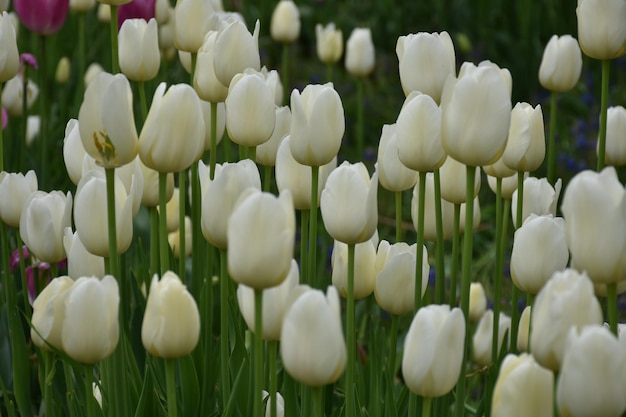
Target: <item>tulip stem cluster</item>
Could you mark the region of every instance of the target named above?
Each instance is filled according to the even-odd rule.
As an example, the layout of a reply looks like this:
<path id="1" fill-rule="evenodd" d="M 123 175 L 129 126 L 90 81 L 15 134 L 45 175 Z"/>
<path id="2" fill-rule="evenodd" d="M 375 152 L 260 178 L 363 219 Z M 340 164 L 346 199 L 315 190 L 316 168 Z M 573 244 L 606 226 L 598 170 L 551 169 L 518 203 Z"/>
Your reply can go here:
<path id="1" fill-rule="evenodd" d="M 512 349 L 516 349 L 517 343 L 517 336 L 519 325 L 519 310 L 518 303 L 520 291 L 516 285 L 513 285 L 512 289 L 511 304 L 511 318 L 510 345 Z M 516 223 L 515 221 L 516 228 L 522 227 L 523 217 L 524 184 L 524 171 L 518 171 L 517 176 L 518 185 L 517 192 Z M 497 319 L 494 315 L 494 327 L 498 324 Z"/>
<path id="2" fill-rule="evenodd" d="M 84 377 L 85 395 L 86 417 L 97 417 L 97 411 L 96 407 L 98 407 L 97 402 L 93 394 L 93 386 L 94 380 L 93 365 L 84 365 Z"/>
<path id="3" fill-rule="evenodd" d="M 555 163 L 556 157 L 555 140 L 557 117 L 557 101 L 558 93 L 554 91 L 551 92 L 550 118 L 550 122 L 548 144 L 547 180 L 552 185 L 554 185 L 555 179 Z"/>
<path id="4" fill-rule="evenodd" d="M 168 417 L 177 417 L 177 409 L 176 386 L 176 359 L 165 359 L 165 366 L 166 388 L 167 403 Z"/>
<path id="5" fill-rule="evenodd" d="M 324 417 L 323 408 L 323 387 L 311 387 L 312 395 L 313 417 Z"/>
<path id="6" fill-rule="evenodd" d="M 354 417 L 354 381 L 355 359 L 356 348 L 355 317 L 354 282 L 355 256 L 355 244 L 348 244 L 348 265 L 347 290 L 346 323 L 347 357 L 346 382 L 345 394 L 346 396 L 346 417 Z"/>
<path id="7" fill-rule="evenodd" d="M 210 167 L 209 176 L 212 181 L 215 176 L 215 169 L 217 158 L 217 111 L 218 103 L 214 102 L 210 102 L 211 122 L 211 135 L 210 140 L 209 161 Z M 228 147 L 226 143 L 224 148 Z"/>
<path id="8" fill-rule="evenodd" d="M 396 242 L 401 242 L 403 234 L 402 229 L 402 191 L 395 191 L 395 234 Z"/>
<path id="9" fill-rule="evenodd" d="M 270 417 L 277 417 L 277 393 L 278 389 L 277 378 L 277 369 L 276 360 L 278 353 L 278 341 L 273 340 L 268 342 L 269 368 L 269 386 L 270 390 L 269 394 L 270 398 Z"/>
<path id="10" fill-rule="evenodd" d="M 169 254 L 168 250 L 169 244 L 167 238 L 166 200 L 167 202 L 166 193 L 167 173 L 159 172 L 159 179 L 159 232 L 160 240 L 159 245 L 161 274 L 170 269 L 169 268 Z"/>
<path id="11" fill-rule="evenodd" d="M 219 282 L 220 288 L 220 345 L 221 383 L 224 407 L 228 403 L 230 396 L 229 345 L 228 311 L 229 295 L 229 280 L 227 268 L 227 250 L 220 247 L 220 278 Z"/>
<path id="12" fill-rule="evenodd" d="M 309 284 L 314 285 L 314 281 L 316 276 L 317 229 L 318 213 L 318 194 L 319 172 L 319 166 L 311 166 L 311 205 L 309 221 L 309 236 L 307 261 L 308 263 L 308 278 Z"/>
<path id="13" fill-rule="evenodd" d="M 417 232 L 416 247 L 415 287 L 414 310 L 415 314 L 422 306 L 422 293 L 423 271 L 422 267 L 423 261 L 424 232 L 425 210 L 426 172 L 420 172 L 418 186 L 418 212 L 416 232 Z"/>
<path id="14" fill-rule="evenodd" d="M 617 305 L 617 283 L 608 283 L 607 286 L 607 300 L 608 320 L 610 328 L 613 334 L 618 335 L 618 328 Z"/>
<path id="15" fill-rule="evenodd" d="M 112 68 L 112 74 L 116 74 L 120 72 L 119 64 L 118 45 L 118 18 L 119 6 L 111 3 L 110 8 L 110 29 Z"/>
<path id="16" fill-rule="evenodd" d="M 263 381 L 263 329 L 263 319 L 262 315 L 263 311 L 263 289 L 254 289 L 255 328 L 254 335 L 254 407 L 254 417 L 261 417 L 263 413 L 261 391 L 262 393 Z"/>
<path id="17" fill-rule="evenodd" d="M 179 275 L 182 280 L 185 281 L 186 273 L 186 241 L 185 224 L 186 208 L 185 199 L 187 192 L 187 180 L 189 169 L 185 169 L 179 173 L 179 215 L 179 232 L 180 236 L 179 241 Z"/>
<path id="18" fill-rule="evenodd" d="M 601 171 L 605 165 L 606 134 L 607 130 L 608 97 L 609 91 L 609 80 L 610 60 L 606 59 L 602 61 L 601 93 L 600 114 L 600 121 L 598 143 L 598 149 L 597 172 Z"/>
<path id="19" fill-rule="evenodd" d="M 443 229 L 443 223 L 442 204 L 441 191 L 440 172 L 438 168 L 433 172 L 435 203 L 436 241 L 435 258 L 435 299 L 437 304 L 445 304 L 445 269 Z"/>
<path id="20" fill-rule="evenodd" d="M 450 306 L 453 307 L 457 305 L 457 289 L 459 265 L 460 245 L 460 211 L 461 205 L 456 203 L 454 205 L 453 233 L 452 237 L 451 264 L 451 272 L 450 295 Z"/>

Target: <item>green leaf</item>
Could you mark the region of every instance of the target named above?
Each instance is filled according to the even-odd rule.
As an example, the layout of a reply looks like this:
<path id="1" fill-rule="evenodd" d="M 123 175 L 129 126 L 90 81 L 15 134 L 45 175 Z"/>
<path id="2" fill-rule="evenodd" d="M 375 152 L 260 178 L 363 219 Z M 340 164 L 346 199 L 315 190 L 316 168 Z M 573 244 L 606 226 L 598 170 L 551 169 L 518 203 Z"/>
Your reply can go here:
<path id="1" fill-rule="evenodd" d="M 191 356 L 188 355 L 179 359 L 179 370 L 180 386 L 183 410 L 183 415 L 187 417 L 193 417 L 198 415 L 200 403 L 200 394 L 198 377 L 196 372 L 195 365 Z"/>

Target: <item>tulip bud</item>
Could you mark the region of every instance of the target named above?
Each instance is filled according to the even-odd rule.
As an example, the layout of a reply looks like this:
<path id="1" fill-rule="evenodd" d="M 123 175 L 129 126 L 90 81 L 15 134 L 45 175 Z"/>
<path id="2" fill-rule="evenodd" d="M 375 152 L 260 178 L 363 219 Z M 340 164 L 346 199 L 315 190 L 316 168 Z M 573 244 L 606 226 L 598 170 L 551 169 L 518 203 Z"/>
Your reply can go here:
<path id="1" fill-rule="evenodd" d="M 581 74 L 582 66 L 582 54 L 577 40 L 570 35 L 565 35 L 561 36 L 553 35 L 547 44 L 544 50 L 539 70 L 539 80 L 542 86 L 547 89 L 554 92 L 566 92 L 572 89 L 578 82 Z"/>
<path id="2" fill-rule="evenodd" d="M 494 314 L 493 310 L 489 310 L 484 313 L 479 322 L 472 339 L 472 359 L 480 366 L 489 366 L 492 362 L 492 348 L 494 320 Z M 508 349 L 509 342 L 510 338 L 511 318 L 502 312 L 499 313 L 497 352 L 497 357 L 503 349 Z M 506 333 L 506 343 L 504 338 Z"/>
<path id="3" fill-rule="evenodd" d="M 205 37 L 202 45 L 197 53 L 196 66 L 194 74 L 193 85 L 200 98 L 207 101 L 217 103 L 224 102 L 228 94 L 228 85 L 224 85 L 217 79 L 214 67 L 215 48 L 218 32 L 216 31 L 209 31 Z"/>
<path id="4" fill-rule="evenodd" d="M 354 278 L 353 295 L 355 300 L 361 299 L 370 295 L 374 289 L 376 274 L 376 248 L 374 243 L 371 239 L 355 245 Z M 346 244 L 336 240 L 333 247 L 331 260 L 332 270 L 332 283 L 338 291 L 342 297 L 347 298 L 348 278 L 348 247 Z"/>
<path id="5" fill-rule="evenodd" d="M 543 117 L 540 104 L 533 108 L 529 103 L 517 103 L 511 112 L 511 121 L 507 143 L 502 158 L 505 165 L 517 171 L 534 171 L 542 164 L 545 156 L 545 139 Z"/>
<path id="6" fill-rule="evenodd" d="M 98 19 L 101 23 L 110 23 L 111 19 L 111 15 L 110 4 L 100 3 L 98 5 L 97 15 Z"/>
<path id="7" fill-rule="evenodd" d="M 214 68 L 216 77 L 224 86 L 228 87 L 233 77 L 237 74 L 242 72 L 248 67 L 258 71 L 260 70 L 260 58 L 258 44 L 258 40 L 260 28 L 260 22 L 257 20 L 254 31 L 252 35 L 248 30 L 242 21 L 235 19 L 230 19 L 224 28 L 219 31 L 215 42 L 214 57 Z"/>
<path id="8" fill-rule="evenodd" d="M 205 35 L 211 28 L 211 15 L 216 11 L 214 5 L 211 1 L 203 0 L 177 0 L 174 10 L 174 23 L 175 33 L 174 42 L 177 49 L 196 54 L 202 45 Z"/>
<path id="9" fill-rule="evenodd" d="M 301 27 L 299 9 L 292 0 L 280 0 L 275 7 L 271 17 L 270 30 L 271 39 L 278 42 L 289 43 L 296 41 L 300 34 L 300 25 Z"/>
<path id="10" fill-rule="evenodd" d="M 322 192 L 320 204 L 322 216 L 326 230 L 336 240 L 349 244 L 354 244 L 367 241 L 373 236 L 377 228 L 378 220 L 377 194 L 378 186 L 378 175 L 376 171 L 370 179 L 367 169 L 363 163 L 351 164 L 345 160 L 339 167 L 332 171 L 328 178 L 326 186 Z"/>
<path id="11" fill-rule="evenodd" d="M 355 28 L 352 32 L 346 44 L 346 52 L 345 63 L 346 69 L 352 76 L 367 76 L 372 73 L 375 63 L 375 51 L 370 28 Z"/>
<path id="12" fill-rule="evenodd" d="M 417 178 L 417 172 L 409 168 L 402 164 L 399 156 L 401 152 L 399 149 L 396 131 L 396 124 L 383 126 L 378 149 L 377 170 L 379 173 L 379 182 L 385 189 L 396 192 L 400 192 L 411 188 L 416 184 Z"/>
<path id="13" fill-rule="evenodd" d="M 626 21 L 626 4 L 621 0 L 579 0 L 577 6 L 576 11 L 578 26 L 578 34 L 580 46 L 583 52 L 587 55 L 592 58 L 603 60 L 617 58 L 623 55 L 626 50 L 626 28 L 623 23 Z"/>
<path id="14" fill-rule="evenodd" d="M 143 19 L 126 19 L 119 30 L 119 65 L 122 72 L 131 80 L 141 82 L 153 79 L 158 73 L 160 62 L 160 52 L 158 44 L 157 21 L 153 18 L 147 22 Z"/>
<path id="15" fill-rule="evenodd" d="M 19 56 L 16 37 L 16 32 L 9 16 L 5 10 L 0 16 L 0 45 L 2 45 L 3 53 L 2 57 L 0 57 L 0 82 L 2 83 L 7 81 L 14 77 L 17 73 L 19 68 Z"/>
<path id="16" fill-rule="evenodd" d="M 99 74 L 104 71 L 103 67 L 98 63 L 93 62 L 89 65 L 86 70 L 84 76 L 83 74 L 84 79 L 84 83 L 86 87 L 87 86 L 93 81 L 97 78 L 98 74 Z"/>
<path id="17" fill-rule="evenodd" d="M 489 176 L 497 178 L 509 178 L 517 173 L 517 171 L 510 168 L 505 164 L 501 156 L 495 163 L 482 167 L 486 174 Z"/>
<path id="18" fill-rule="evenodd" d="M 83 276 L 94 276 L 99 278 L 104 277 L 105 273 L 104 260 L 101 256 L 94 255 L 87 250 L 81 241 L 77 232 L 73 232 L 69 226 L 64 232 L 63 243 L 67 257 L 67 262 L 68 274 L 72 279 L 77 279 Z"/>
<path id="19" fill-rule="evenodd" d="M 623 132 L 626 131 L 626 109 L 621 106 L 613 106 L 608 108 L 607 113 L 606 140 L 605 157 L 607 165 L 620 166 L 626 165 L 626 144 L 624 144 L 623 136 Z"/>
<path id="20" fill-rule="evenodd" d="M 33 302 L 33 308 L 30 334 L 35 345 L 46 350 L 51 350 L 50 345 L 57 349 L 62 349 L 62 333 L 65 305 L 65 298 L 67 292 L 74 282 L 69 276 L 61 276 L 51 280 Z"/>
<path id="21" fill-rule="evenodd" d="M 64 56 L 58 61 L 55 73 L 55 79 L 58 84 L 63 85 L 67 83 L 70 77 L 71 73 L 71 68 L 69 58 Z"/>
<path id="22" fill-rule="evenodd" d="M 332 383 L 338 380 L 346 367 L 346 346 L 342 330 L 339 297 L 336 289 L 332 286 L 327 289 L 326 297 L 321 290 L 308 290 L 298 297 L 287 311 L 283 323 L 280 348 L 282 361 L 286 371 L 296 380 L 308 386 L 317 387 Z"/>
<path id="23" fill-rule="evenodd" d="M 508 200 L 512 200 L 513 196 L 517 189 L 518 184 L 518 180 L 517 173 L 513 175 L 508 177 L 502 178 L 501 189 L 501 194 L 503 199 Z M 491 190 L 495 193 L 497 190 L 497 178 L 487 175 L 488 184 Z M 525 171 L 524 176 L 525 179 L 529 178 L 529 173 Z M 512 216 L 516 217 L 516 213 Z M 517 207 L 516 205 L 511 207 Z"/>
<path id="24" fill-rule="evenodd" d="M 119 322 L 118 318 L 120 297 L 118 285 L 116 279 L 110 274 L 101 279 L 94 277 L 82 277 L 75 281 L 67 292 L 65 300 L 65 309 L 62 327 L 62 341 L 63 349 L 70 357 L 79 362 L 87 364 L 92 364 L 107 358 L 116 348 L 119 337 Z"/>
<path id="25" fill-rule="evenodd" d="M 539 216 L 544 215 L 549 215 L 556 216 L 556 208 L 561 189 L 561 179 L 558 179 L 553 187 L 544 177 L 540 179 L 533 177 L 529 177 L 524 180 L 523 185 L 524 189 L 523 196 L 522 219 L 522 223 L 533 213 Z M 511 211 L 514 228 L 522 226 L 517 224 L 517 189 L 512 194 Z"/>
<path id="26" fill-rule="evenodd" d="M 568 269 L 555 273 L 538 294 L 533 305 L 531 321 L 530 349 L 536 359 L 541 365 L 558 372 L 561 367 L 564 352 L 567 345 L 567 336 L 571 327 L 579 329 L 586 325 L 602 323 L 602 313 L 600 305 L 594 294 L 593 284 L 586 273 L 579 273 L 572 269 Z"/>
<path id="27" fill-rule="evenodd" d="M 404 352 L 402 362 L 402 374 L 407 385 L 413 393 L 426 397 L 437 397 L 445 395 L 453 389 L 457 382 L 462 368 L 464 352 L 465 319 L 461 310 L 457 308 L 450 309 L 449 305 L 429 305 L 417 311 L 404 341 Z M 439 348 L 445 345 L 445 349 Z"/>
<path id="28" fill-rule="evenodd" d="M 168 271 L 159 279 L 156 274 L 152 279 L 141 330 L 141 337 L 144 346 L 149 353 L 155 356 L 168 359 L 182 357 L 192 352 L 198 343 L 200 332 L 200 317 L 198 308 L 195 300 L 175 273 Z"/>
<path id="29" fill-rule="evenodd" d="M 0 220 L 11 227 L 19 227 L 22 211 L 32 193 L 38 190 L 38 183 L 36 175 L 34 171 L 30 170 L 25 175 L 21 173 L 14 173 L 0 172 Z"/>
<path id="30" fill-rule="evenodd" d="M 486 294 L 484 288 L 482 284 L 478 282 L 473 282 L 470 286 L 469 316 L 469 320 L 472 322 L 476 322 L 480 320 L 485 312 L 487 308 L 487 299 Z"/>
<path id="31" fill-rule="evenodd" d="M 282 143 L 284 138 L 289 135 L 291 120 L 291 112 L 288 106 L 281 107 L 275 107 L 275 126 L 269 140 L 262 144 L 257 146 L 256 151 L 256 162 L 265 166 L 275 166 L 278 149 Z"/>
<path id="32" fill-rule="evenodd" d="M 69 7 L 71 11 L 78 13 L 84 13 L 88 12 L 92 9 L 93 9 L 96 3 L 96 0 L 70 0 Z"/>
<path id="33" fill-rule="evenodd" d="M 7 111 L 10 116 L 20 117 L 23 116 L 24 79 L 22 74 L 20 73 L 5 83 L 2 90 L 2 105 Z M 31 109 L 39 94 L 39 88 L 32 80 L 28 79 L 26 83 L 26 102 L 27 109 Z"/>
<path id="34" fill-rule="evenodd" d="M 531 355 L 525 354 L 517 355 L 509 354 L 503 360 L 493 392 L 492 407 L 492 416 L 497 417 L 522 417 L 526 416 L 549 417 L 553 416 L 553 402 L 554 380 L 552 372 L 540 366 Z"/>
<path id="35" fill-rule="evenodd" d="M 340 59 L 343 54 L 343 34 L 341 30 L 336 28 L 334 23 L 329 23 L 328 25 L 324 26 L 317 24 L 315 28 L 316 38 L 316 49 L 318 57 L 324 64 L 334 64 Z"/>
<path id="36" fill-rule="evenodd" d="M 466 165 L 452 158 L 447 158 L 440 169 L 441 195 L 442 199 L 450 202 L 454 204 L 461 204 L 466 203 L 467 195 L 466 185 L 467 171 Z M 473 193 L 473 198 L 477 197 L 481 184 L 481 179 L 480 170 L 476 169 L 475 173 Z"/>
<path id="37" fill-rule="evenodd" d="M 526 306 L 522 312 L 519 321 L 518 333 L 517 338 L 517 348 L 519 352 L 528 352 L 529 350 L 528 342 L 529 338 L 530 330 L 531 310 L 531 306 Z"/>

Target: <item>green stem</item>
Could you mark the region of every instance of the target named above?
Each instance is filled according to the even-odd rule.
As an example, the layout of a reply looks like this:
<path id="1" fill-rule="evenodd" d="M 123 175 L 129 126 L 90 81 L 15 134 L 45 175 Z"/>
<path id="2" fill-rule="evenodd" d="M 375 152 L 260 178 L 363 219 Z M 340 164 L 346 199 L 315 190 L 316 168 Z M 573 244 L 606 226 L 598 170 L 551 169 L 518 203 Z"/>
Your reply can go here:
<path id="1" fill-rule="evenodd" d="M 140 100 L 142 119 L 141 126 L 144 123 L 147 117 L 148 111 L 148 110 L 145 87 L 145 82 L 143 81 L 139 81 L 138 84 L 138 88 Z"/>
<path id="2" fill-rule="evenodd" d="M 326 82 L 332 82 L 333 80 L 334 65 L 329 63 L 330 64 L 326 64 Z"/>
<path id="3" fill-rule="evenodd" d="M 30 303 L 25 271 L 25 261 L 23 251 L 23 243 L 20 232 L 19 228 L 17 228 L 15 233 L 18 252 L 19 254 L 19 266 L 21 282 L 24 301 L 24 312 L 27 318 L 30 319 L 32 315 L 31 307 Z"/>
<path id="4" fill-rule="evenodd" d="M 41 353 L 43 357 L 44 365 L 45 372 L 43 380 L 41 383 L 43 391 L 44 400 L 45 408 L 45 416 L 50 417 L 56 416 L 52 386 L 52 374 L 54 362 L 54 354 L 53 352 L 42 349 Z"/>
<path id="5" fill-rule="evenodd" d="M 397 191 L 393 194 L 395 194 L 395 236 L 396 242 L 402 241 L 402 237 L 403 233 L 402 228 L 402 191 Z"/>
<path id="6" fill-rule="evenodd" d="M 55 262 L 51 263 L 50 262 L 50 267 L 49 272 L 50 270 L 50 275 L 51 279 L 58 277 L 58 264 Z"/>
<path id="7" fill-rule="evenodd" d="M 608 97 L 609 91 L 609 80 L 610 60 L 602 60 L 602 80 L 600 119 L 598 152 L 597 171 L 601 171 L 604 167 L 605 163 L 606 132 L 607 126 Z"/>
<path id="8" fill-rule="evenodd" d="M 41 151 L 40 158 L 42 169 L 42 177 L 46 182 L 50 179 L 48 167 L 50 156 L 48 148 L 48 120 L 49 116 L 48 105 L 48 89 L 47 66 L 47 50 L 46 52 L 47 37 L 43 34 L 40 38 L 41 53 L 40 66 L 40 93 L 39 95 L 41 110 L 40 132 L 39 137 L 41 145 L 40 149 Z"/>
<path id="9" fill-rule="evenodd" d="M 437 304 L 443 304 L 445 301 L 445 266 L 444 251 L 443 224 L 442 203 L 441 194 L 440 173 L 439 169 L 434 169 L 434 184 L 435 206 L 436 228 L 436 249 L 435 254 L 436 258 L 435 279 L 435 299 Z"/>
<path id="10" fill-rule="evenodd" d="M 96 400 L 93 394 L 93 386 L 94 378 L 93 369 L 93 365 L 84 365 L 85 400 L 86 412 L 86 417 L 96 417 L 97 409 L 98 405 Z"/>
<path id="11" fill-rule="evenodd" d="M 189 167 L 179 173 L 179 273 L 180 279 L 184 282 L 186 282 L 186 242 L 185 236 L 186 228 L 185 223 L 186 205 L 187 183 L 187 178 L 189 171 Z"/>
<path id="12" fill-rule="evenodd" d="M 116 220 L 115 184 L 115 168 L 105 168 L 106 181 L 107 203 L 108 236 L 109 256 L 109 267 L 110 269 L 107 273 L 115 276 L 119 284 L 119 271 L 117 247 Z"/>
<path id="13" fill-rule="evenodd" d="M 288 78 L 289 78 L 289 43 L 283 43 L 282 48 L 282 63 L 281 70 L 282 68 L 281 80 L 282 78 L 283 96 L 282 102 L 284 106 L 285 105 L 291 93 L 288 90 L 289 82 Z"/>
<path id="14" fill-rule="evenodd" d="M 217 113 L 218 103 L 210 102 L 211 122 L 211 127 L 210 148 L 209 157 L 210 171 L 209 176 L 212 181 L 215 176 L 215 169 L 217 157 L 216 151 L 217 147 Z"/>
<path id="15" fill-rule="evenodd" d="M 79 12 L 78 15 L 78 69 L 79 91 L 79 95 L 82 99 L 84 92 L 85 88 L 84 81 L 84 77 L 86 69 L 86 44 L 85 37 L 86 29 L 85 31 L 86 23 L 86 12 Z"/>
<path id="16" fill-rule="evenodd" d="M 617 306 L 617 283 L 611 283 L 607 285 L 607 299 L 608 319 L 611 331 L 617 336 L 618 332 Z"/>
<path id="17" fill-rule="evenodd" d="M 271 188 L 272 177 L 273 167 L 269 165 L 264 165 L 264 170 L 263 191 L 268 192 L 270 192 Z"/>
<path id="18" fill-rule="evenodd" d="M 364 94 L 364 84 L 363 77 L 357 77 L 357 125 L 356 129 L 357 143 L 358 158 L 362 158 L 364 149 L 364 115 L 363 108 L 364 104 L 363 100 Z"/>
<path id="19" fill-rule="evenodd" d="M 396 355 L 397 347 L 398 325 L 398 315 L 393 314 L 391 318 L 391 328 L 389 338 L 389 349 L 388 366 L 387 364 L 390 380 L 389 388 L 390 390 L 390 397 L 393 401 L 393 388 L 395 377 L 395 371 Z"/>
<path id="20" fill-rule="evenodd" d="M 323 417 L 324 402 L 323 395 L 323 387 L 311 387 L 313 412 L 313 417 Z"/>
<path id="21" fill-rule="evenodd" d="M 149 286 L 151 277 L 155 274 L 159 274 L 159 215 L 158 211 L 156 207 L 150 207 L 149 212 L 150 210 L 150 275 L 146 284 Z"/>
<path id="22" fill-rule="evenodd" d="M 190 52 L 191 60 L 191 64 L 190 79 L 189 81 L 191 86 L 195 85 L 194 84 L 195 69 L 197 60 L 197 52 L 192 52 L 191 54 Z"/>
<path id="23" fill-rule="evenodd" d="M 300 260 L 301 280 L 303 284 L 311 284 L 308 267 L 308 252 L 307 248 L 310 216 L 311 210 L 304 209 L 300 211 L 301 216 L 300 221 L 301 221 L 300 256 Z"/>
<path id="24" fill-rule="evenodd" d="M 168 417 L 177 417 L 177 407 L 176 384 L 176 359 L 169 358 L 165 360 L 165 371 L 166 381 L 167 403 Z"/>
<path id="25" fill-rule="evenodd" d="M 555 140 L 557 117 L 557 93 L 553 91 L 551 94 L 550 119 L 550 123 L 548 145 L 548 161 L 547 178 L 550 184 L 554 185 L 555 181 L 555 167 L 556 157 Z"/>
<path id="26" fill-rule="evenodd" d="M 347 337 L 347 358 L 346 381 L 345 393 L 346 397 L 346 417 L 352 417 L 355 415 L 354 411 L 354 382 L 355 360 L 356 349 L 355 330 L 355 311 L 354 288 L 355 251 L 355 244 L 348 244 L 348 272 L 347 295 L 346 329 Z"/>
<path id="27" fill-rule="evenodd" d="M 460 241 L 460 212 L 461 204 L 454 204 L 453 236 L 452 237 L 452 249 L 451 272 L 450 295 L 450 306 L 454 308 L 457 304 L 456 295 L 457 291 L 458 275 L 459 268 L 458 263 L 459 263 Z"/>
<path id="28" fill-rule="evenodd" d="M 225 407 L 230 397 L 230 380 L 229 363 L 230 359 L 229 354 L 229 340 L 228 317 L 229 282 L 227 267 L 227 249 L 220 248 L 220 357 L 222 384 L 223 406 Z"/>
<path id="29" fill-rule="evenodd" d="M 409 391 L 408 417 L 416 417 L 417 413 L 418 405 L 418 399 L 417 395 Z"/>
<path id="30" fill-rule="evenodd" d="M 310 285 L 314 285 L 316 281 L 316 266 L 317 232 L 318 208 L 318 193 L 319 171 L 319 166 L 311 166 L 311 197 L 309 235 L 309 261 L 308 270 L 309 268 L 308 280 Z"/>
<path id="31" fill-rule="evenodd" d="M 498 355 L 498 344 L 499 322 L 501 306 L 501 294 L 503 275 L 503 247 L 502 242 L 504 239 L 502 232 L 503 227 L 502 222 L 504 216 L 502 210 L 502 178 L 498 177 L 496 180 L 496 213 L 495 250 L 496 252 L 494 284 L 493 322 L 492 335 L 492 355 L 491 360 L 495 365 Z"/>
<path id="32" fill-rule="evenodd" d="M 511 349 L 515 352 L 517 344 L 517 336 L 519 325 L 519 318 L 520 314 L 518 304 L 520 292 L 516 285 L 512 285 L 511 308 L 511 331 L 509 337 Z M 516 223 L 516 230 L 521 227 L 523 220 L 524 181 L 524 171 L 518 171 L 517 176 L 518 183 L 517 192 Z"/>
<path id="33" fill-rule="evenodd" d="M 116 74 L 120 72 L 119 66 L 118 45 L 118 12 L 119 6 L 111 4 L 110 7 L 111 16 L 110 17 L 110 30 L 112 61 L 112 73 Z"/>
<path id="34" fill-rule="evenodd" d="M 204 254 L 206 254 L 206 244 L 202 234 L 201 225 L 202 199 L 198 167 L 198 163 L 193 163 L 190 169 L 191 173 L 191 209 L 192 231 L 192 284 L 193 294 L 196 298 L 200 293 L 204 275 Z"/>
<path id="35" fill-rule="evenodd" d="M 159 172 L 159 232 L 160 240 L 159 244 L 160 258 L 160 269 L 161 275 L 169 270 L 169 252 L 168 248 L 169 244 L 167 238 L 167 222 L 166 215 L 167 211 L 166 206 L 166 195 L 167 173 Z"/>
<path id="36" fill-rule="evenodd" d="M 419 172 L 418 193 L 418 209 L 416 230 L 417 234 L 416 247 L 415 283 L 414 296 L 414 314 L 422 307 L 422 294 L 423 272 L 422 268 L 423 260 L 424 232 L 425 201 L 426 178 L 427 174 L 426 172 Z"/>
<path id="37" fill-rule="evenodd" d="M 463 247 L 462 268 L 461 299 L 461 309 L 465 317 L 466 324 L 469 322 L 469 293 L 471 278 L 471 274 L 473 247 L 473 235 L 472 231 L 473 227 L 474 195 L 474 183 L 476 167 L 472 166 L 466 166 L 466 200 L 465 223 Z M 465 399 L 465 375 L 466 361 L 470 335 L 469 328 L 471 326 L 466 326 L 465 341 L 464 358 L 457 386 L 457 391 L 455 407 L 455 417 L 461 417 L 463 414 Z"/>
<path id="38" fill-rule="evenodd" d="M 263 386 L 263 315 L 263 289 L 254 289 L 255 303 L 254 307 L 255 311 L 254 336 L 254 390 L 253 395 L 254 401 L 253 405 L 254 417 L 261 417 L 263 413 L 262 406 L 262 398 L 261 394 Z"/>
<path id="39" fill-rule="evenodd" d="M 270 417 L 277 417 L 277 404 L 276 400 L 277 396 L 277 387 L 278 383 L 277 379 L 277 367 L 276 363 L 277 353 L 278 341 L 268 341 L 269 371 L 269 386 L 270 390 L 269 394 L 271 403 L 270 404 Z"/>
<path id="40" fill-rule="evenodd" d="M 432 399 L 431 397 L 422 397 L 422 417 L 430 417 L 431 413 Z"/>

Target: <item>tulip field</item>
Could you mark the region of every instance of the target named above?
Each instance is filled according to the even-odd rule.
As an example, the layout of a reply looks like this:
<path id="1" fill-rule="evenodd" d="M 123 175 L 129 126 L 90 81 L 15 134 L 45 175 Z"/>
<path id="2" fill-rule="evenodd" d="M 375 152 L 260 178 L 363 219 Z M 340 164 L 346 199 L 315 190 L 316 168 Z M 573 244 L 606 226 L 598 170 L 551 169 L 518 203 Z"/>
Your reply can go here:
<path id="1" fill-rule="evenodd" d="M 618 417 L 626 415 L 626 297 L 626 108 L 626 0 L 476 1 L 435 0 L 431 2 L 283 0 L 0 0 L 0 407 L 1 417 L 297 417 L 462 417 Z"/>

